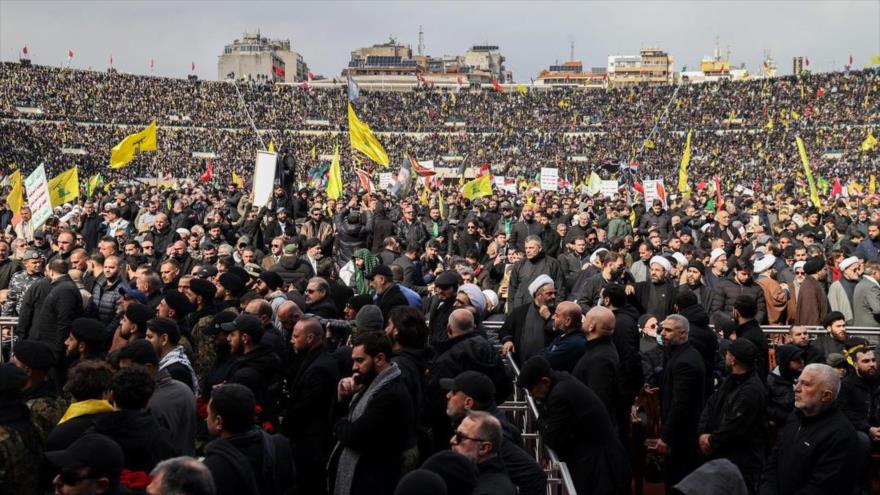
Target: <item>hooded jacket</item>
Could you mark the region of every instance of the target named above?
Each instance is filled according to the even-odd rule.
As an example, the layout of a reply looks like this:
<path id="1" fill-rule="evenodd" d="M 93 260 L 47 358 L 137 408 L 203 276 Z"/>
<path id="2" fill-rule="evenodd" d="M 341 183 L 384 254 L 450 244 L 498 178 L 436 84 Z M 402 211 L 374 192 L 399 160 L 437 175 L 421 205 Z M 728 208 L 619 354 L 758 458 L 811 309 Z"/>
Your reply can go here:
<path id="1" fill-rule="evenodd" d="M 123 467 L 132 471 L 143 471 L 148 473 L 162 460 L 170 458 L 180 454 L 171 443 L 171 432 L 161 427 L 154 416 L 147 411 L 125 410 L 120 410 L 100 417 L 95 423 L 93 431 L 107 436 L 114 440 L 122 449 L 124 456 Z"/>
<path id="2" fill-rule="evenodd" d="M 778 364 L 767 377 L 767 382 L 769 395 L 767 411 L 769 420 L 773 421 L 779 430 L 783 427 L 794 408 L 794 393 L 793 386 L 800 373 L 790 369 L 789 364 L 793 360 L 804 355 L 803 350 L 793 345 L 783 345 L 776 348 L 776 360 Z"/>
<path id="3" fill-rule="evenodd" d="M 714 386 L 713 370 L 718 354 L 718 338 L 715 332 L 709 328 L 710 322 L 709 315 L 700 304 L 680 309 L 679 314 L 687 319 L 690 327 L 688 340 L 700 355 L 705 366 L 704 395 L 706 398 L 712 393 Z"/>
<path id="4" fill-rule="evenodd" d="M 274 399 L 278 397 L 278 388 L 282 365 L 280 360 L 269 345 L 260 344 L 250 352 L 239 357 L 229 372 L 229 382 L 245 385 L 253 391 L 256 399 L 256 403 L 262 407 L 264 411 L 273 412 Z"/>

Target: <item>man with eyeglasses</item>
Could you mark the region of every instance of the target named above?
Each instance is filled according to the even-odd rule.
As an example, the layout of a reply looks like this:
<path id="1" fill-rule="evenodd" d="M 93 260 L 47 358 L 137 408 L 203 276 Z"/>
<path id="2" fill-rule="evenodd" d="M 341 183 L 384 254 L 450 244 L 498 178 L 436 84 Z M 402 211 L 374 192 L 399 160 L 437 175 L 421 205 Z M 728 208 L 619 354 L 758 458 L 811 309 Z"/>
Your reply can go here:
<path id="1" fill-rule="evenodd" d="M 473 493 L 490 493 L 502 495 L 513 495 L 517 493 L 517 489 L 508 475 L 504 462 L 499 454 L 503 439 L 501 425 L 497 418 L 488 413 L 481 411 L 469 411 L 464 418 L 450 440 L 452 450 L 464 456 L 476 464 L 479 471 L 479 476 Z"/>
<path id="2" fill-rule="evenodd" d="M 277 236 L 272 239 L 269 244 L 270 250 L 269 254 L 263 257 L 261 264 L 264 271 L 268 270 L 277 263 L 279 263 L 283 254 L 284 242 L 284 236 Z"/>
<path id="3" fill-rule="evenodd" d="M 397 227 L 397 233 L 400 238 L 404 249 L 410 246 L 424 246 L 429 238 L 429 235 L 423 223 L 416 218 L 414 205 L 406 204 L 403 207 L 403 219 L 398 222 Z"/>

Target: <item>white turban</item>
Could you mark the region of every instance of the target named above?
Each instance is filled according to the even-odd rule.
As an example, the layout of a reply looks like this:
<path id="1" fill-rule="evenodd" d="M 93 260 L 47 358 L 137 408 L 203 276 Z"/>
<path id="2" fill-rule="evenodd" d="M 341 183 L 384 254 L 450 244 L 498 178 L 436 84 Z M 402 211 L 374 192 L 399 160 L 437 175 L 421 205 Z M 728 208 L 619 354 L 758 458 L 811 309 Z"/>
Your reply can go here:
<path id="1" fill-rule="evenodd" d="M 768 254 L 759 259 L 755 261 L 754 266 L 754 273 L 758 274 L 762 273 L 772 267 L 776 261 L 776 257 L 772 255 Z"/>
<path id="2" fill-rule="evenodd" d="M 482 292 L 486 300 L 486 310 L 491 311 L 497 307 L 500 301 L 499 297 L 495 291 L 488 289 L 482 290 Z"/>
<path id="3" fill-rule="evenodd" d="M 711 265 L 715 263 L 721 255 L 726 255 L 726 251 L 721 248 L 717 248 L 711 251 L 709 265 Z"/>
<path id="4" fill-rule="evenodd" d="M 590 264 L 595 264 L 596 260 L 598 256 L 601 252 L 606 252 L 609 250 L 605 248 L 598 248 L 590 255 L 589 260 Z"/>
<path id="5" fill-rule="evenodd" d="M 553 279 L 549 276 L 545 274 L 542 274 L 535 279 L 528 287 L 528 291 L 533 298 L 538 290 L 545 285 L 554 284 Z"/>
<path id="6" fill-rule="evenodd" d="M 793 266 L 793 271 L 797 271 L 799 269 L 803 269 L 806 263 L 806 261 L 797 261 Z"/>
<path id="7" fill-rule="evenodd" d="M 474 284 L 464 284 L 459 287 L 458 293 L 465 293 L 468 297 L 471 303 L 480 315 L 484 312 L 486 305 L 486 299 L 479 287 Z"/>
<path id="8" fill-rule="evenodd" d="M 659 264 L 667 273 L 672 271 L 672 266 L 670 262 L 665 257 L 659 256 L 653 256 L 650 261 L 650 265 Z"/>
<path id="9" fill-rule="evenodd" d="M 682 253 L 678 252 L 673 252 L 672 256 L 680 266 L 686 268 L 690 265 L 687 259 Z"/>
<path id="10" fill-rule="evenodd" d="M 849 256 L 851 257 L 846 258 L 840 262 L 839 267 L 841 271 L 843 271 L 860 261 L 858 257 L 854 256 Z"/>

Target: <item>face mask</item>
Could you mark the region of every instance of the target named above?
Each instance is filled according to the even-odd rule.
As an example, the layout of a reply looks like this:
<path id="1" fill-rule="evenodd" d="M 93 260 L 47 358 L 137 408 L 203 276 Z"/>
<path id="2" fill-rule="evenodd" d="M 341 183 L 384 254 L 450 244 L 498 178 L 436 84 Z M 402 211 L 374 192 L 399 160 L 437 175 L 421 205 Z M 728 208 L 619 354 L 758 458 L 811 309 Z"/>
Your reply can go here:
<path id="1" fill-rule="evenodd" d="M 660 333 L 659 332 L 656 336 L 656 339 L 658 346 L 662 346 L 664 345 L 662 337 Z"/>

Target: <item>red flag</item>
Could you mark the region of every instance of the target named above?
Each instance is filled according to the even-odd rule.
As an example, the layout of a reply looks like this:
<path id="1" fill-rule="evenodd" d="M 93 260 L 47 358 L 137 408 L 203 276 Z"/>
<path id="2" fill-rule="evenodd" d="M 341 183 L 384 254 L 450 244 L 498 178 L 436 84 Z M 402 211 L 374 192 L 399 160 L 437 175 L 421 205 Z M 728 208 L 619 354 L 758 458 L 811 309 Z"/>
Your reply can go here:
<path id="1" fill-rule="evenodd" d="M 700 182 L 699 182 L 697 186 L 698 192 L 702 192 L 705 188 L 706 186 L 706 182 L 705 178 L 702 178 Z"/>
<path id="2" fill-rule="evenodd" d="M 852 54 L 850 54 L 848 60 L 848 65 L 852 66 L 853 64 L 853 58 Z"/>
<path id="3" fill-rule="evenodd" d="M 74 56 L 74 51 L 69 49 L 67 55 L 68 61 L 70 61 Z"/>
<path id="4" fill-rule="evenodd" d="M 28 48 L 25 44 L 22 50 L 23 55 L 28 55 Z"/>
<path id="5" fill-rule="evenodd" d="M 842 192 L 842 186 L 840 182 L 839 178 L 835 178 L 835 179 L 832 186 L 831 193 L 831 197 L 833 198 L 839 196 Z"/>
<path id="6" fill-rule="evenodd" d="M 360 183 L 360 187 L 362 191 L 371 194 L 376 190 L 373 184 L 369 174 L 362 170 L 356 168 L 355 171 Z"/>
<path id="7" fill-rule="evenodd" d="M 305 81 L 299 84 L 300 88 L 308 90 L 311 89 L 311 82 L 313 78 L 313 75 L 311 71 L 307 71 L 307 81 Z"/>
<path id="8" fill-rule="evenodd" d="M 805 57 L 805 66 L 808 67 L 810 66 L 810 62 L 809 57 Z"/>
<path id="9" fill-rule="evenodd" d="M 193 62 L 195 61 L 191 62 L 191 71 L 194 72 L 196 67 L 195 63 Z"/>
<path id="10" fill-rule="evenodd" d="M 805 117 L 811 117 L 813 113 L 812 108 L 809 104 L 805 109 L 804 114 Z"/>
<path id="11" fill-rule="evenodd" d="M 477 177 L 482 177 L 482 176 L 490 173 L 490 166 L 488 162 L 483 162 L 481 165 L 477 175 Z"/>
<path id="12" fill-rule="evenodd" d="M 285 78 L 285 71 L 279 66 L 273 66 L 273 71 L 275 75 L 281 78 Z"/>
<path id="13" fill-rule="evenodd" d="M 496 91 L 500 93 L 504 93 L 505 92 L 504 88 L 500 85 L 496 79 L 493 79 L 492 82 L 493 87 Z"/>
<path id="14" fill-rule="evenodd" d="M 716 191 L 716 211 L 720 210 L 723 205 L 724 201 L 723 196 L 721 190 L 721 183 L 720 178 L 716 176 L 714 180 Z"/>
<path id="15" fill-rule="evenodd" d="M 644 194 L 644 188 L 642 184 L 637 182 L 632 187 L 638 192 L 642 194 Z"/>
<path id="16" fill-rule="evenodd" d="M 816 97 L 824 97 L 826 94 L 824 88 L 820 87 L 816 89 Z"/>
<path id="17" fill-rule="evenodd" d="M 214 165 L 212 160 L 208 160 L 206 165 L 206 169 L 204 173 L 200 177 L 201 182 L 207 182 L 213 179 L 213 171 Z"/>

